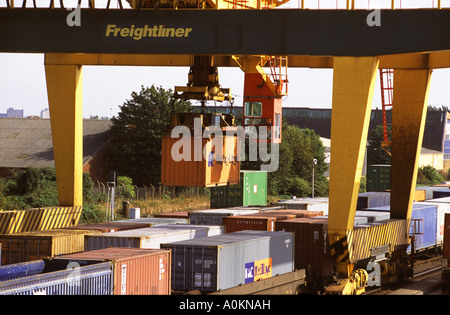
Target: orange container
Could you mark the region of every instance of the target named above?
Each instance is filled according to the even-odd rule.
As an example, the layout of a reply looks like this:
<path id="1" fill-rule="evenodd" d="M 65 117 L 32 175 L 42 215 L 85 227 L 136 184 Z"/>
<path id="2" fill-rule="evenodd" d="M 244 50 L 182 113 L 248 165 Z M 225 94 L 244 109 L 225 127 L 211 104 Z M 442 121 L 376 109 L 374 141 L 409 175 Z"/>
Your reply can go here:
<path id="1" fill-rule="evenodd" d="M 276 218 L 272 217 L 252 216 L 233 216 L 223 217 L 222 223 L 225 227 L 225 232 L 228 233 L 245 230 L 255 230 L 270 231 L 274 231 Z"/>
<path id="2" fill-rule="evenodd" d="M 169 295 L 171 292 L 171 250 L 110 247 L 103 249 L 89 251 L 57 257 L 56 259 L 67 259 L 76 263 L 79 259 L 84 263 L 87 261 L 113 261 L 114 287 L 113 289 L 114 295 Z"/>
<path id="3" fill-rule="evenodd" d="M 169 135 L 163 136 L 162 143 L 161 184 L 168 186 L 193 186 L 208 187 L 220 185 L 229 185 L 238 184 L 240 180 L 240 162 L 238 161 L 240 144 L 237 136 L 232 134 L 226 135 L 226 129 L 236 129 L 233 127 L 222 128 L 223 134 L 214 139 L 201 137 L 197 136 L 173 138 Z M 222 145 L 222 153 L 216 146 Z"/>

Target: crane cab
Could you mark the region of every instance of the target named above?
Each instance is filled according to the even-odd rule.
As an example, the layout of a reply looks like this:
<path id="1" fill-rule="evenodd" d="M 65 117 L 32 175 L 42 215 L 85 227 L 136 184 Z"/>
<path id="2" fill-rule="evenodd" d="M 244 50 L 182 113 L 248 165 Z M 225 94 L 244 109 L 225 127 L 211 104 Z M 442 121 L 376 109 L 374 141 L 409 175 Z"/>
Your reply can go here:
<path id="1" fill-rule="evenodd" d="M 277 97 L 266 81 L 264 80 L 262 75 L 258 73 L 245 73 L 244 90 L 243 113 L 243 121 L 246 137 L 257 140 L 258 142 L 262 142 L 281 143 L 282 101 L 281 97 Z M 266 136 L 264 133 L 266 130 Z"/>

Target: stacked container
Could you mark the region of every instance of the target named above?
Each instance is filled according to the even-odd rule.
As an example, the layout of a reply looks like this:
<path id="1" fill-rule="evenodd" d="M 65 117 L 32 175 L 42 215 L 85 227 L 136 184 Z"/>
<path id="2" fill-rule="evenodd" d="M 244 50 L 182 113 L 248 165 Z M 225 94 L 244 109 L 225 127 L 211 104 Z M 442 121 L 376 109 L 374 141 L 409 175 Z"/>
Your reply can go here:
<path id="1" fill-rule="evenodd" d="M 450 197 L 450 189 L 444 189 L 440 190 L 434 190 L 433 193 L 433 199 L 437 198 L 441 198 Z"/>
<path id="2" fill-rule="evenodd" d="M 178 241 L 207 236 L 211 233 L 221 234 L 223 230 L 218 227 L 188 225 L 183 226 L 177 225 L 167 225 L 165 226 L 161 226 L 139 229 L 92 235 L 86 235 L 85 240 L 85 250 L 92 250 L 110 247 L 121 247 L 144 248 L 159 249 L 161 243 L 164 243 Z"/>
<path id="3" fill-rule="evenodd" d="M 367 208 L 380 207 L 390 205 L 390 192 L 367 192 L 365 193 L 359 193 L 357 203 L 357 209 L 362 210 Z"/>
<path id="4" fill-rule="evenodd" d="M 295 269 L 307 269 L 313 276 L 318 281 L 328 276 L 333 270 L 333 262 L 331 259 L 327 236 L 328 228 L 328 218 L 297 218 L 292 220 L 278 221 L 274 224 L 277 231 L 284 231 L 293 232 L 295 235 Z"/>
<path id="5" fill-rule="evenodd" d="M 125 223 L 142 224 L 147 225 L 144 227 L 154 227 L 162 225 L 177 224 L 185 224 L 189 223 L 189 220 L 185 218 L 168 218 L 152 217 L 149 217 L 145 218 L 141 218 L 129 219 L 114 221 L 120 223 Z"/>
<path id="6" fill-rule="evenodd" d="M 85 236 L 91 236 L 102 233 L 100 230 L 82 230 L 60 229 L 30 232 L 26 232 L 6 235 L 0 235 L 0 242 L 2 245 L 2 261 L 1 265 L 17 263 L 41 259 L 47 257 L 52 257 L 58 255 L 80 252 L 85 250 L 84 243 Z"/>
<path id="7" fill-rule="evenodd" d="M 181 291 L 198 290 L 204 292 L 217 291 L 256 281 L 292 271 L 294 267 L 294 238 L 293 233 L 286 232 L 241 231 L 232 233 L 166 244 L 162 244 L 161 248 L 172 250 L 172 289 Z"/>
<path id="8" fill-rule="evenodd" d="M 75 230 L 98 230 L 103 233 L 120 231 L 125 230 L 135 229 L 148 227 L 148 224 L 142 223 L 134 223 L 122 222 L 112 221 L 110 222 L 105 222 L 86 224 L 78 225 L 64 228 L 64 229 Z"/>
<path id="9" fill-rule="evenodd" d="M 273 205 L 277 206 L 283 206 L 289 209 L 299 209 L 303 210 L 322 211 L 325 215 L 328 214 L 329 199 L 324 197 L 317 198 L 297 198 L 282 200 L 280 200 Z"/>
<path id="10" fill-rule="evenodd" d="M 108 248 L 61 256 L 54 259 L 54 264 L 62 263 L 66 265 L 69 263 L 82 265 L 88 263 L 90 264 L 104 262 L 111 262 L 113 266 L 113 289 L 112 291 L 114 295 L 169 295 L 171 292 L 171 254 L 169 250 L 153 249 L 121 248 Z"/>
<path id="11" fill-rule="evenodd" d="M 99 262 L 92 264 L 79 264 L 76 269 L 71 269 L 75 266 L 67 264 L 52 265 L 52 261 L 37 260 L 29 262 L 14 264 L 0 267 L 0 273 L 1 277 L 0 286 L 0 295 L 110 295 L 114 292 L 112 291 L 113 275 L 113 266 L 111 262 Z"/>
<path id="12" fill-rule="evenodd" d="M 225 227 L 225 231 L 228 233 L 233 232 L 244 230 L 252 230 L 275 231 L 275 222 L 279 220 L 285 220 L 297 218 L 302 217 L 314 217 L 323 215 L 322 211 L 299 210 L 293 209 L 289 210 L 283 210 L 267 211 L 250 215 L 224 217 L 222 222 Z"/>
<path id="13" fill-rule="evenodd" d="M 223 217 L 231 216 L 244 215 L 252 215 L 261 211 L 258 209 L 249 210 L 245 209 L 205 209 L 207 210 L 202 210 L 189 213 L 190 223 L 193 224 L 219 225 L 221 225 L 224 223 L 222 221 Z"/>

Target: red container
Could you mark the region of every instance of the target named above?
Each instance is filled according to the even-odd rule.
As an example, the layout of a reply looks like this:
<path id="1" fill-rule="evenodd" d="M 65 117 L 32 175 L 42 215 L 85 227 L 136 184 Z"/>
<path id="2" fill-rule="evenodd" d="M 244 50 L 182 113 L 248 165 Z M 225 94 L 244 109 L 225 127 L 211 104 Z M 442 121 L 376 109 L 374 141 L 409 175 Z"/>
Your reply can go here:
<path id="1" fill-rule="evenodd" d="M 229 216 L 224 218 L 223 216 L 222 223 L 225 227 L 225 232 L 228 233 L 245 230 L 255 230 L 270 231 L 274 231 L 276 218 L 274 217 L 250 216 Z"/>
<path id="2" fill-rule="evenodd" d="M 450 214 L 448 213 L 445 214 L 444 225 L 444 231 L 443 250 L 443 258 L 447 259 L 447 262 L 450 262 Z"/>
<path id="3" fill-rule="evenodd" d="M 169 295 L 171 291 L 171 250 L 153 249 L 127 248 L 114 247 L 66 255 L 57 257 L 57 259 L 68 259 L 74 262 L 78 260 L 109 261 L 113 261 L 114 286 L 113 291 L 115 295 Z"/>
<path id="4" fill-rule="evenodd" d="M 294 260 L 296 269 L 309 268 L 314 279 L 320 281 L 326 277 L 328 277 L 333 270 L 333 262 L 330 255 L 329 246 L 327 236 L 327 231 L 328 219 L 323 219 L 298 218 L 294 219 L 275 222 L 275 230 L 280 231 L 295 232 L 295 256 Z"/>

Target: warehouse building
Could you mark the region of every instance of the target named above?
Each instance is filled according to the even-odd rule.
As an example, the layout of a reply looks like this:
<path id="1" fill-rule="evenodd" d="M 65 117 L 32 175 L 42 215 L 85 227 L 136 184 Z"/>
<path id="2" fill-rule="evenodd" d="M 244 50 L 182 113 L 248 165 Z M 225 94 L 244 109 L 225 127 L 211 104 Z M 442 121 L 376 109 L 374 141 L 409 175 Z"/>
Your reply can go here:
<path id="1" fill-rule="evenodd" d="M 11 170 L 32 167 L 37 167 L 54 166 L 53 146 L 52 142 L 51 125 L 49 119 L 32 119 L 0 118 L 0 177 L 5 177 L 9 175 Z M 83 172 L 88 172 L 95 183 L 97 181 L 106 182 L 109 178 L 107 146 L 111 137 L 111 120 L 106 120 L 84 119 L 83 124 Z"/>

